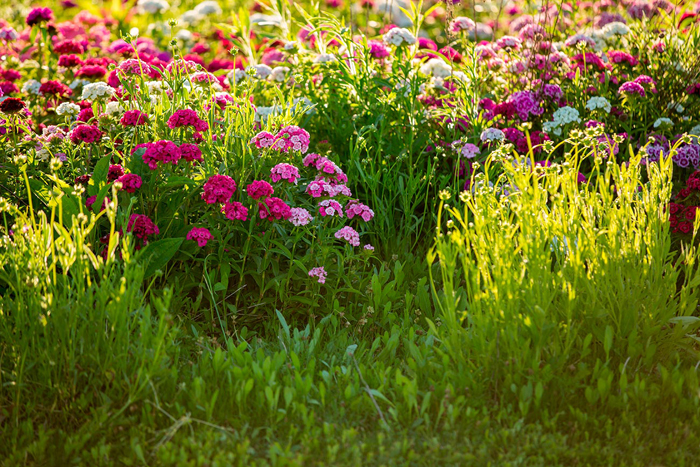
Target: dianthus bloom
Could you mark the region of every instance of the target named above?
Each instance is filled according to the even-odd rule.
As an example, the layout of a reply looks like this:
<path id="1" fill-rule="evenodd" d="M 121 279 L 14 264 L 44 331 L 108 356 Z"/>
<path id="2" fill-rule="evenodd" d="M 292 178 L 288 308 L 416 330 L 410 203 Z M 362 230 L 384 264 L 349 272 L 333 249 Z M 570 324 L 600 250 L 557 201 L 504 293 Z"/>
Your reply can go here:
<path id="1" fill-rule="evenodd" d="M 341 205 L 337 201 L 333 200 L 324 200 L 319 203 L 319 211 L 322 217 L 329 216 L 336 216 L 343 217 L 343 211 Z"/>
<path id="2" fill-rule="evenodd" d="M 298 151 L 305 154 L 308 149 L 310 140 L 309 132 L 297 126 L 289 125 L 280 130 L 275 137 L 275 140 L 272 147 L 283 152 L 288 152 L 291 150 Z"/>
<path id="3" fill-rule="evenodd" d="M 181 153 L 180 150 L 176 144 L 170 141 L 165 140 L 161 140 L 149 144 L 143 156 L 143 161 L 148 165 L 151 170 L 155 170 L 157 167 L 159 162 L 164 163 L 169 163 L 176 165 L 181 157 Z"/>
<path id="4" fill-rule="evenodd" d="M 43 22 L 47 22 L 53 20 L 53 13 L 50 8 L 42 7 L 38 7 L 40 8 L 35 8 L 30 11 L 26 18 L 26 23 L 29 27 Z"/>
<path id="5" fill-rule="evenodd" d="M 501 141 L 505 139 L 505 134 L 500 130 L 496 128 L 490 127 L 492 128 L 488 128 L 482 132 L 480 138 L 482 142 Z"/>
<path id="6" fill-rule="evenodd" d="M 94 143 L 100 140 L 102 133 L 97 126 L 89 125 L 78 125 L 70 134 L 70 138 L 73 143 L 77 144 L 81 142 L 90 143 Z"/>
<path id="7" fill-rule="evenodd" d="M 46 96 L 53 96 L 58 97 L 69 96 L 72 94 L 72 90 L 68 86 L 58 81 L 53 80 L 42 83 L 39 89 L 39 94 Z"/>
<path id="8" fill-rule="evenodd" d="M 257 180 L 250 183 L 246 188 L 247 195 L 256 200 L 262 197 L 268 197 L 274 193 L 274 189 L 268 182 L 260 180 Z"/>
<path id="9" fill-rule="evenodd" d="M 208 204 L 223 203 L 228 202 L 231 197 L 236 190 L 236 183 L 230 176 L 216 174 L 209 178 L 203 187 L 202 199 Z"/>
<path id="10" fill-rule="evenodd" d="M 189 109 L 185 109 L 181 110 L 178 110 L 172 114 L 167 123 L 169 128 L 173 129 L 191 125 L 196 131 L 202 132 L 208 130 L 209 126 L 207 122 L 199 118 L 196 111 Z"/>
<path id="11" fill-rule="evenodd" d="M 313 219 L 309 211 L 303 208 L 291 208 L 291 216 L 289 220 L 293 225 L 298 226 L 304 226 L 310 223 Z"/>
<path id="12" fill-rule="evenodd" d="M 416 39 L 411 32 L 404 28 L 395 27 L 386 32 L 383 36 L 384 43 L 394 45 L 398 47 L 404 45 L 412 45 L 416 43 Z"/>
<path id="13" fill-rule="evenodd" d="M 188 143 L 184 143 L 179 146 L 181 152 L 182 158 L 189 162 L 196 161 L 202 161 L 202 154 L 200 148 L 196 144 Z"/>
<path id="14" fill-rule="evenodd" d="M 132 214 L 128 223 L 126 232 L 132 232 L 134 236 L 145 241 L 146 241 L 148 236 L 159 234 L 159 229 L 147 215 L 136 214 Z"/>
<path id="15" fill-rule="evenodd" d="M 259 149 L 267 148 L 272 146 L 276 137 L 270 133 L 266 131 L 261 131 L 252 138 L 251 144 L 255 144 L 255 146 Z"/>
<path id="16" fill-rule="evenodd" d="M 353 218 L 353 217 L 358 216 L 367 223 L 374 217 L 374 211 L 367 206 L 361 203 L 357 200 L 350 200 L 345 207 L 345 212 L 349 220 Z"/>
<path id="17" fill-rule="evenodd" d="M 324 268 L 325 267 L 317 267 L 312 269 L 311 269 L 308 274 L 311 277 L 317 277 L 318 279 L 318 283 L 325 284 L 327 273 Z"/>
<path id="18" fill-rule="evenodd" d="M 387 48 L 381 41 L 371 40 L 367 42 L 369 47 L 369 52 L 372 57 L 376 59 L 382 59 L 387 57 L 390 55 L 390 51 Z"/>
<path id="19" fill-rule="evenodd" d="M 340 239 L 345 239 L 350 245 L 355 246 L 359 246 L 360 244 L 359 236 L 358 232 L 351 227 L 346 226 L 338 230 L 335 234 L 335 238 Z"/>
<path id="20" fill-rule="evenodd" d="M 274 166 L 271 170 L 271 178 L 273 182 L 277 182 L 281 180 L 296 184 L 298 180 L 299 176 L 299 171 L 295 166 L 285 163 L 281 163 Z"/>
<path id="21" fill-rule="evenodd" d="M 230 203 L 226 202 L 222 207 L 222 211 L 227 219 L 232 220 L 239 220 L 243 221 L 247 220 L 248 210 L 243 204 L 239 202 L 234 202 Z"/>
<path id="22" fill-rule="evenodd" d="M 619 89 L 620 94 L 624 93 L 631 94 L 637 94 L 641 97 L 645 97 L 646 93 L 644 89 L 639 83 L 631 82 L 625 82 Z"/>
<path id="23" fill-rule="evenodd" d="M 140 188 L 142 184 L 142 180 L 140 176 L 132 173 L 121 175 L 116 181 L 122 185 L 122 189 L 128 193 L 135 193 L 136 189 Z"/>
<path id="24" fill-rule="evenodd" d="M 316 180 L 311 182 L 307 185 L 306 192 L 313 197 L 316 198 L 324 196 L 330 196 L 332 197 L 334 193 L 333 186 L 324 180 Z"/>
<path id="25" fill-rule="evenodd" d="M 469 18 L 465 17 L 458 17 L 453 19 L 449 26 L 449 30 L 454 33 L 462 31 L 471 31 L 475 30 L 476 26 L 475 22 Z"/>
<path id="26" fill-rule="evenodd" d="M 192 240 L 196 241 L 199 247 L 204 247 L 209 240 L 213 239 L 213 237 L 209 230 L 205 228 L 193 227 L 188 233 L 186 237 L 188 240 Z"/>
<path id="27" fill-rule="evenodd" d="M 363 248 L 365 249 L 363 250 L 373 251 L 375 250 L 374 246 L 373 246 L 370 244 L 365 244 Z"/>
<path id="28" fill-rule="evenodd" d="M 291 216 L 291 208 L 284 202 L 280 199 L 275 197 L 269 197 L 262 202 L 258 203 L 259 209 L 259 215 L 261 219 L 267 219 L 271 221 L 278 220 L 289 219 Z"/>
<path id="29" fill-rule="evenodd" d="M 4 99 L 0 104 L 0 112 L 8 115 L 11 114 L 15 114 L 19 112 L 24 109 L 26 105 L 21 99 L 9 97 Z"/>
<path id="30" fill-rule="evenodd" d="M 121 118 L 120 123 L 125 126 L 134 126 L 145 125 L 148 120 L 148 115 L 140 110 L 127 110 Z"/>
<path id="31" fill-rule="evenodd" d="M 117 164 L 113 164 L 115 165 L 110 165 L 108 171 L 108 176 L 107 178 L 108 182 L 112 182 L 116 180 L 123 175 L 124 175 L 124 170 L 122 166 Z"/>

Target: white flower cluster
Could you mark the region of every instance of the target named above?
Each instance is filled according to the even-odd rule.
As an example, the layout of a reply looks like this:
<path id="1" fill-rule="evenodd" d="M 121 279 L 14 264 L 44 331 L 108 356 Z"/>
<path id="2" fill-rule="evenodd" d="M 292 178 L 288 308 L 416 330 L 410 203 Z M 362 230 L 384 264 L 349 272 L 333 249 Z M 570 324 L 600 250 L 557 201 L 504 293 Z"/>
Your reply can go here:
<path id="1" fill-rule="evenodd" d="M 23 93 L 33 94 L 38 95 L 41 84 L 38 80 L 30 79 L 25 82 L 21 89 Z"/>
<path id="2" fill-rule="evenodd" d="M 673 127 L 674 123 L 671 119 L 664 117 L 662 117 L 657 119 L 654 123 L 654 128 L 665 127 L 663 128 L 668 128 Z"/>
<path id="3" fill-rule="evenodd" d="M 505 134 L 500 130 L 496 128 L 488 128 L 482 132 L 480 138 L 482 142 L 501 141 L 505 140 Z"/>
<path id="4" fill-rule="evenodd" d="M 562 127 L 566 126 L 567 124 L 577 122 L 577 123 L 581 122 L 578 110 L 568 106 L 558 108 L 558 110 L 553 113 L 553 121 L 548 121 L 543 124 L 543 130 L 547 133 L 552 133 L 558 136 L 560 136 L 562 132 Z"/>
<path id="5" fill-rule="evenodd" d="M 411 32 L 404 28 L 393 28 L 383 35 L 383 41 L 387 44 L 398 46 L 407 45 L 412 45 L 416 43 L 416 39 Z"/>
<path id="6" fill-rule="evenodd" d="M 161 13 L 169 9 L 170 7 L 169 3 L 164 0 L 138 0 L 137 6 L 143 11 L 152 14 Z"/>
<path id="7" fill-rule="evenodd" d="M 56 113 L 59 115 L 66 115 L 70 116 L 77 115 L 81 110 L 79 106 L 73 103 L 68 102 L 64 102 L 59 105 L 56 109 Z"/>
<path id="8" fill-rule="evenodd" d="M 583 42 L 595 49 L 596 42 L 593 38 L 585 34 L 578 33 L 570 37 L 563 43 L 567 47 L 575 47 L 579 42 Z"/>
<path id="9" fill-rule="evenodd" d="M 601 96 L 592 97 L 587 101 L 586 106 L 587 109 L 593 111 L 599 109 L 603 109 L 606 113 L 610 113 L 612 107 L 609 101 L 605 98 Z"/>
<path id="10" fill-rule="evenodd" d="M 181 30 L 176 33 L 175 38 L 184 42 L 190 42 L 193 38 L 193 33 L 186 29 Z"/>
<path id="11" fill-rule="evenodd" d="M 452 67 L 439 58 L 431 58 L 420 67 L 420 72 L 424 74 L 429 76 L 433 76 L 439 78 L 444 78 L 449 77 L 452 73 Z"/>
<path id="12" fill-rule="evenodd" d="M 273 68 L 269 78 L 273 81 L 280 82 L 285 82 L 287 73 L 291 70 L 287 67 L 282 66 L 278 66 L 274 68 Z"/>
<path id="13" fill-rule="evenodd" d="M 316 56 L 313 62 L 317 64 L 332 62 L 338 61 L 335 55 L 331 53 L 323 53 L 325 54 L 320 54 Z"/>
<path id="14" fill-rule="evenodd" d="M 106 104 L 105 113 L 111 116 L 112 116 L 123 113 L 124 109 L 119 102 L 115 102 L 113 101 Z"/>
<path id="15" fill-rule="evenodd" d="M 630 32 L 630 28 L 625 24 L 621 22 L 613 22 L 606 25 L 602 28 L 603 35 L 608 39 L 610 39 L 615 36 L 625 36 Z"/>
<path id="16" fill-rule="evenodd" d="M 223 12 L 220 6 L 216 1 L 212 0 L 205 0 L 196 6 L 193 11 L 197 13 L 202 16 L 213 15 L 219 15 Z"/>
<path id="17" fill-rule="evenodd" d="M 110 86 L 106 83 L 102 82 L 93 83 L 87 84 L 83 87 L 82 94 L 82 99 L 84 100 L 93 101 L 103 99 L 107 99 L 113 96 L 116 90 Z"/>

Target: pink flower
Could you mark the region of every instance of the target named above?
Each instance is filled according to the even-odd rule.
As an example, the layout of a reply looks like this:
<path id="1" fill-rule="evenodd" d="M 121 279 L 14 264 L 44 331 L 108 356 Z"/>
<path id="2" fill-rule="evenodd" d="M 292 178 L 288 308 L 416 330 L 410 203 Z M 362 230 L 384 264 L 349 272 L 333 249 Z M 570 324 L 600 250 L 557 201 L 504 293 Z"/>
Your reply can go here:
<path id="1" fill-rule="evenodd" d="M 277 182 L 283 179 L 288 182 L 296 184 L 299 177 L 299 173 L 298 169 L 294 166 L 289 164 L 281 163 L 274 166 L 271 170 L 271 178 L 273 182 Z"/>
<path id="2" fill-rule="evenodd" d="M 120 121 L 121 124 L 125 126 L 137 126 L 146 124 L 148 120 L 148 115 L 140 110 L 129 110 L 125 112 Z"/>
<path id="3" fill-rule="evenodd" d="M 195 131 L 201 132 L 209 130 L 209 126 L 207 122 L 199 118 L 196 111 L 189 109 L 185 109 L 181 110 L 178 110 L 172 114 L 167 123 L 169 128 L 173 129 L 188 126 L 193 127 Z"/>
<path id="4" fill-rule="evenodd" d="M 32 9 L 26 18 L 26 25 L 31 26 L 44 22 L 50 21 L 54 19 L 52 10 L 48 8 L 42 7 Z"/>
<path id="5" fill-rule="evenodd" d="M 376 249 L 370 244 L 365 244 L 363 248 L 368 251 L 373 251 Z"/>
<path id="6" fill-rule="evenodd" d="M 273 197 L 269 197 L 262 202 L 258 203 L 259 209 L 259 215 L 261 219 L 267 219 L 271 221 L 278 220 L 289 219 L 291 216 L 291 208 L 279 198 Z"/>
<path id="7" fill-rule="evenodd" d="M 275 140 L 272 147 L 286 153 L 292 150 L 304 153 L 308 150 L 310 139 L 309 133 L 297 126 L 290 125 L 283 128 L 279 131 L 275 137 Z"/>
<path id="8" fill-rule="evenodd" d="M 78 144 L 81 142 L 90 143 L 94 143 L 100 140 L 102 133 L 97 126 L 89 125 L 77 125 L 70 134 L 70 139 L 74 144 Z"/>
<path id="9" fill-rule="evenodd" d="M 254 181 L 246 187 L 246 191 L 249 196 L 254 199 L 259 199 L 262 197 L 268 197 L 274 193 L 274 189 L 268 182 L 260 180 Z"/>
<path id="10" fill-rule="evenodd" d="M 317 267 L 312 269 L 311 269 L 308 274 L 311 277 L 317 277 L 318 279 L 318 283 L 325 284 L 327 274 L 324 268 L 325 267 Z"/>
<path id="11" fill-rule="evenodd" d="M 134 236 L 145 241 L 146 241 L 148 236 L 160 234 L 158 228 L 149 217 L 139 214 L 132 214 L 128 223 L 126 232 L 132 232 Z"/>
<path id="12" fill-rule="evenodd" d="M 335 234 L 335 238 L 340 239 L 345 239 L 350 245 L 355 246 L 360 246 L 359 236 L 358 232 L 351 227 L 346 226 L 338 230 Z"/>
<path id="13" fill-rule="evenodd" d="M 122 184 L 122 189 L 128 193 L 135 193 L 136 189 L 140 188 L 142 184 L 142 180 L 140 176 L 132 173 L 121 175 L 116 181 Z"/>
<path id="14" fill-rule="evenodd" d="M 309 211 L 303 208 L 291 208 L 291 216 L 289 220 L 293 225 L 298 226 L 304 226 L 310 223 L 314 218 L 310 215 Z"/>
<path id="15" fill-rule="evenodd" d="M 124 175 L 124 170 L 122 166 L 120 165 L 110 165 L 108 171 L 108 176 L 107 178 L 108 182 L 112 182 L 116 180 L 123 175 Z"/>
<path id="16" fill-rule="evenodd" d="M 223 203 L 228 202 L 236 190 L 237 187 L 235 181 L 229 176 L 216 174 L 209 178 L 203 187 L 202 199 L 208 204 Z"/>
<path id="17" fill-rule="evenodd" d="M 251 139 L 251 144 L 255 144 L 258 149 L 262 149 L 271 147 L 274 142 L 275 136 L 270 133 L 266 131 L 262 131 L 257 134 Z"/>
<path id="18" fill-rule="evenodd" d="M 313 197 L 316 198 L 324 196 L 333 196 L 333 186 L 324 180 L 316 180 L 311 182 L 307 185 L 306 192 Z"/>
<path id="19" fill-rule="evenodd" d="M 336 216 L 343 217 L 343 211 L 341 205 L 337 201 L 333 200 L 324 200 L 319 203 L 319 211 L 322 217 L 329 216 Z"/>
<path id="20" fill-rule="evenodd" d="M 213 238 L 213 237 L 209 230 L 205 228 L 194 227 L 188 233 L 186 237 L 189 240 L 195 240 L 200 248 L 206 246 L 207 242 Z"/>
<path id="21" fill-rule="evenodd" d="M 348 219 L 351 219 L 355 216 L 359 216 L 363 220 L 368 223 L 374 216 L 374 212 L 367 206 L 361 203 L 357 200 L 350 200 L 346 205 L 345 209 Z"/>
<path id="22" fill-rule="evenodd" d="M 621 94 L 626 93 L 633 94 L 637 94 L 641 97 L 645 97 L 646 93 L 643 87 L 639 84 L 635 82 L 625 82 L 619 89 L 618 93 Z"/>
<path id="23" fill-rule="evenodd" d="M 234 202 L 230 203 L 226 202 L 222 207 L 222 211 L 227 219 L 232 220 L 239 220 L 243 221 L 247 220 L 248 210 L 243 204 L 239 202 Z"/>
<path id="24" fill-rule="evenodd" d="M 150 144 L 143 155 L 143 161 L 148 165 L 151 170 L 155 170 L 159 163 L 169 163 L 176 165 L 182 156 L 181 151 L 175 143 L 165 140 L 161 140 Z"/>
<path id="25" fill-rule="evenodd" d="M 200 148 L 195 144 L 188 143 L 184 143 L 179 146 L 183 158 L 188 162 L 197 161 L 202 161 L 202 154 Z"/>

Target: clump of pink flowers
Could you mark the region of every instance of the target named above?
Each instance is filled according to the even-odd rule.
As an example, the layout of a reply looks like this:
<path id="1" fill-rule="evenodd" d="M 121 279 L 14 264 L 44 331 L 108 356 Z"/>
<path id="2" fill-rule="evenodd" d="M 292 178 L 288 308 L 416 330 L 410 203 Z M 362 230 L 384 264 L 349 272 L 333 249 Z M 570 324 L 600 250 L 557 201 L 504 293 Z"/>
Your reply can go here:
<path id="1" fill-rule="evenodd" d="M 51 9 L 46 7 L 39 7 L 31 10 L 26 18 L 26 23 L 29 27 L 39 23 L 48 22 L 54 19 L 53 13 Z"/>
<path id="2" fill-rule="evenodd" d="M 207 122 L 199 118 L 196 111 L 189 109 L 184 109 L 175 111 L 168 120 L 167 124 L 169 128 L 173 129 L 190 126 L 195 130 L 199 132 L 207 131 L 209 127 Z"/>
<path id="3" fill-rule="evenodd" d="M 317 277 L 317 279 L 318 283 L 325 284 L 325 283 L 327 276 L 327 272 L 326 272 L 324 267 L 317 267 L 312 269 L 311 269 L 308 274 L 311 277 Z"/>
<path id="4" fill-rule="evenodd" d="M 295 226 L 304 226 L 309 224 L 314 219 L 309 212 L 309 211 L 303 208 L 291 208 L 291 213 L 290 222 Z"/>
<path id="5" fill-rule="evenodd" d="M 363 204 L 357 200 L 350 200 L 346 205 L 345 212 L 349 220 L 358 215 L 363 221 L 368 222 L 374 217 L 374 211 L 367 206 Z"/>
<path id="6" fill-rule="evenodd" d="M 128 193 L 134 193 L 142 184 L 142 180 L 140 176 L 132 173 L 121 175 L 121 176 L 115 180 L 122 185 L 122 189 Z"/>
<path id="7" fill-rule="evenodd" d="M 243 221 L 247 220 L 248 210 L 242 203 L 238 202 L 227 203 L 222 206 L 222 211 L 227 219 L 232 220 L 239 220 Z"/>
<path id="8" fill-rule="evenodd" d="M 200 148 L 195 144 L 189 143 L 185 143 L 180 145 L 180 151 L 183 159 L 189 162 L 196 161 L 202 161 L 202 154 Z"/>
<path id="9" fill-rule="evenodd" d="M 100 140 L 102 136 L 102 132 L 97 126 L 89 125 L 79 125 L 71 131 L 70 136 L 71 141 L 75 144 L 82 142 L 88 143 L 94 143 Z"/>
<path id="10" fill-rule="evenodd" d="M 229 176 L 216 174 L 209 178 L 203 187 L 202 199 L 208 204 L 223 203 L 228 202 L 236 190 L 237 188 L 235 181 Z"/>
<path id="11" fill-rule="evenodd" d="M 268 182 L 261 180 L 256 180 L 246 186 L 246 191 L 248 195 L 252 198 L 257 200 L 261 198 L 270 196 L 274 193 L 274 189 Z"/>
<path id="12" fill-rule="evenodd" d="M 310 136 L 307 131 L 297 126 L 290 125 L 283 128 L 277 133 L 273 147 L 283 152 L 288 152 L 291 150 L 298 151 L 302 153 L 307 152 L 310 141 Z"/>
<path id="13" fill-rule="evenodd" d="M 175 143 L 165 140 L 161 140 L 151 143 L 147 143 L 146 150 L 142 157 L 144 162 L 148 165 L 151 170 L 157 169 L 159 163 L 168 163 L 176 165 L 182 156 L 180 149 Z"/>
<path id="14" fill-rule="evenodd" d="M 280 220 L 285 220 L 291 218 L 291 209 L 285 202 L 278 198 L 274 197 L 269 197 L 262 202 L 258 203 L 259 209 L 259 215 L 261 219 L 268 219 L 269 221 Z"/>
<path id="15" fill-rule="evenodd" d="M 297 168 L 293 165 L 284 163 L 281 163 L 274 166 L 271 170 L 271 179 L 273 182 L 277 182 L 281 180 L 296 184 L 300 176 Z"/>
<path id="16" fill-rule="evenodd" d="M 323 217 L 328 216 L 336 216 L 343 217 L 343 211 L 341 205 L 335 200 L 330 199 L 319 202 L 319 212 Z"/>
<path id="17" fill-rule="evenodd" d="M 120 120 L 120 123 L 125 126 L 136 126 L 145 125 L 148 120 L 148 115 L 140 110 L 129 110 L 124 113 Z"/>
<path id="18" fill-rule="evenodd" d="M 186 236 L 187 240 L 192 240 L 196 241 L 199 247 L 205 247 L 208 241 L 214 238 L 208 229 L 195 227 L 190 230 Z"/>
<path id="19" fill-rule="evenodd" d="M 146 244 L 149 236 L 155 235 L 159 234 L 159 229 L 148 216 L 139 214 L 132 214 L 128 223 L 126 231 L 132 233 L 137 238 L 142 240 L 144 245 Z"/>
<path id="20" fill-rule="evenodd" d="M 335 233 L 335 238 L 339 239 L 343 239 L 347 241 L 350 245 L 355 246 L 360 246 L 359 234 L 356 230 L 349 226 L 344 226 Z"/>

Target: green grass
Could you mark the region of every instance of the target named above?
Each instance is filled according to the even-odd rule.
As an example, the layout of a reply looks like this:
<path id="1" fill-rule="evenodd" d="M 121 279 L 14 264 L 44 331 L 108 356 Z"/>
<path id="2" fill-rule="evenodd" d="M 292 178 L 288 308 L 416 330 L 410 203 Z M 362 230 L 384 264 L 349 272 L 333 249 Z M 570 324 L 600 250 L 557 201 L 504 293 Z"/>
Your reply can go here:
<path id="1" fill-rule="evenodd" d="M 226 339 L 180 313 L 172 289 L 144 285 L 143 269 L 126 238 L 122 240 L 123 262 L 100 262 L 84 244 L 95 224 L 75 222 L 69 232 L 50 215 L 16 213 L 19 227 L 12 243 L 6 240 L 1 251 L 3 292 L 0 301 L 0 457 L 5 465 L 349 465 L 695 465 L 698 453 L 700 393 L 697 372 L 697 279 L 694 248 L 673 253 L 663 207 L 669 196 L 670 165 L 663 164 L 647 173 L 614 165 L 600 166 L 599 182 L 581 186 L 575 182 L 576 171 L 566 166 L 546 170 L 542 177 L 529 170 L 507 170 L 492 190 L 477 190 L 443 208 L 440 224 L 452 233 L 440 235 L 432 253 L 441 261 L 430 265 L 418 255 L 384 263 L 363 299 L 368 325 L 347 325 L 337 310 L 315 320 L 288 322 L 282 314 L 269 310 L 270 319 L 254 332 L 239 328 Z M 497 195 L 501 186 L 510 187 L 510 197 Z M 566 250 L 553 237 L 571 239 Z M 435 279 L 429 294 L 428 270 Z"/>

